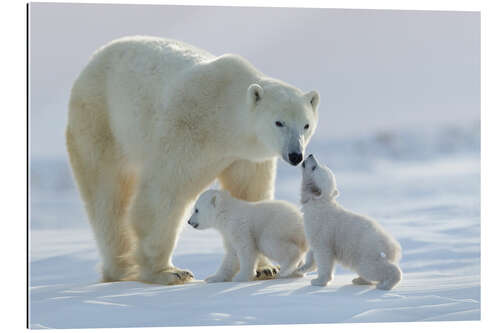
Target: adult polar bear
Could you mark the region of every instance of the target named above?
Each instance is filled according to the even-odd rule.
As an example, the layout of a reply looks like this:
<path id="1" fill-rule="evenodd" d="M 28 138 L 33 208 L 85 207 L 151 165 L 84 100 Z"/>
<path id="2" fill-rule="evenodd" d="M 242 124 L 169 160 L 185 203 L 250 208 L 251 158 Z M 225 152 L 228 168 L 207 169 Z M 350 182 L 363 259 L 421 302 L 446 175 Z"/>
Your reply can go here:
<path id="1" fill-rule="evenodd" d="M 147 282 L 166 284 L 182 283 L 193 278 L 191 272 L 173 267 L 172 255 L 186 210 L 200 192 L 216 179 L 235 197 L 250 201 L 272 199 L 274 192 L 275 165 L 278 155 L 294 166 L 301 162 L 305 148 L 316 128 L 319 96 L 313 91 L 305 94 L 284 82 L 265 76 L 244 59 L 235 55 L 213 56 L 207 52 L 177 41 L 150 37 L 126 37 L 111 42 L 97 51 L 74 83 L 71 94 L 66 139 L 71 165 L 95 235 L 102 261 L 102 281 L 114 281 L 136 279 Z M 270 262 L 260 262 L 261 267 Z"/>

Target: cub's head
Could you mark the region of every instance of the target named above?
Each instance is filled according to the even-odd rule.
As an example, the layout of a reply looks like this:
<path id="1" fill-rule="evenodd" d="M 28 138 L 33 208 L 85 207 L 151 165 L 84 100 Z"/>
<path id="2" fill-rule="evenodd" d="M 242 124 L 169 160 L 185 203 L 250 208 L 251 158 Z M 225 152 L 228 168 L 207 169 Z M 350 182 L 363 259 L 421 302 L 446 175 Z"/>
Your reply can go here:
<path id="1" fill-rule="evenodd" d="M 263 81 L 261 85 L 252 83 L 247 90 L 247 103 L 251 112 L 255 113 L 257 121 L 256 134 L 258 139 L 266 151 L 263 155 L 280 156 L 285 161 L 294 166 L 302 162 L 306 147 L 316 128 L 318 119 L 319 93 L 312 91 L 304 94 L 300 90 L 278 81 Z"/>
<path id="2" fill-rule="evenodd" d="M 215 226 L 217 215 L 217 209 L 225 193 L 219 190 L 207 190 L 199 196 L 198 200 L 196 201 L 192 215 L 188 220 L 188 224 L 192 226 L 193 228 L 201 230 L 213 227 Z"/>
<path id="3" fill-rule="evenodd" d="M 338 197 L 339 192 L 336 186 L 336 180 L 334 175 L 329 168 L 319 163 L 311 153 L 304 161 L 302 164 L 302 176 L 303 174 L 302 182 L 301 201 L 303 204 L 308 202 L 311 200 L 319 200 L 319 199 L 331 201 Z"/>

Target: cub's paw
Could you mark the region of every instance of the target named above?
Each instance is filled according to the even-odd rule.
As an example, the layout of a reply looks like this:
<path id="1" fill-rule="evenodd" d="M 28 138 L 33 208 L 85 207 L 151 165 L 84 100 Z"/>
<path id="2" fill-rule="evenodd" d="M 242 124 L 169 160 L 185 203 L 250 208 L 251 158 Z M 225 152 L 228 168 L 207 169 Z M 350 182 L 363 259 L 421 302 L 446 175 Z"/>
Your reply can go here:
<path id="1" fill-rule="evenodd" d="M 279 278 L 280 266 L 269 266 L 267 267 L 262 267 L 257 269 L 256 274 L 254 280 L 267 280 Z"/>
<path id="2" fill-rule="evenodd" d="M 307 272 L 310 271 L 306 268 L 308 267 L 302 266 L 296 271 L 299 272 L 303 274 L 309 273 Z"/>
<path id="3" fill-rule="evenodd" d="M 314 286 L 319 286 L 323 287 L 327 285 L 329 281 L 323 279 L 317 278 L 312 280 L 311 281 L 311 285 Z"/>
<path id="4" fill-rule="evenodd" d="M 372 282 L 364 279 L 365 278 L 359 277 L 358 277 L 352 280 L 352 282 L 353 284 L 358 285 L 372 285 Z"/>
<path id="5" fill-rule="evenodd" d="M 282 279 L 291 278 L 302 278 L 304 275 L 304 273 L 303 273 L 298 270 L 295 271 L 285 276 L 278 274 L 278 278 Z"/>
<path id="6" fill-rule="evenodd" d="M 393 281 L 388 280 L 387 280 L 379 282 L 376 286 L 376 288 L 382 290 L 390 290 L 398 283 Z"/>
<path id="7" fill-rule="evenodd" d="M 318 269 L 314 266 L 306 267 L 308 266 L 304 265 L 300 267 L 297 271 L 300 273 L 304 274 L 315 271 Z"/>
<path id="8" fill-rule="evenodd" d="M 296 272 L 291 273 L 288 277 L 293 278 L 302 278 L 304 275 L 304 273 L 298 270 L 294 271 Z"/>

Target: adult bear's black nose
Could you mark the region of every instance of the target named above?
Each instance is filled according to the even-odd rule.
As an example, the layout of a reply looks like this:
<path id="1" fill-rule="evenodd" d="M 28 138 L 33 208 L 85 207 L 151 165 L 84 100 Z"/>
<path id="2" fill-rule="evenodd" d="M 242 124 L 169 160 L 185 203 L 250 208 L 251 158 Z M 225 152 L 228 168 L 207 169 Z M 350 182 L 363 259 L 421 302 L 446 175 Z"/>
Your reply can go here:
<path id="1" fill-rule="evenodd" d="M 303 157 L 304 156 L 300 153 L 297 153 L 293 152 L 288 155 L 289 160 L 292 165 L 297 165 L 302 161 Z"/>

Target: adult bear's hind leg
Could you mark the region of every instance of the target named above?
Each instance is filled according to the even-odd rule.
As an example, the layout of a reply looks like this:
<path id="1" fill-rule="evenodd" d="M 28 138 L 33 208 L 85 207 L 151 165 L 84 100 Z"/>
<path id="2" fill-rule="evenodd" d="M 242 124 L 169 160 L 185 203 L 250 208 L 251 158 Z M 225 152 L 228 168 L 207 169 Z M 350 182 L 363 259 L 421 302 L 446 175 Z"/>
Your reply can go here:
<path id="1" fill-rule="evenodd" d="M 70 121 L 66 133 L 67 147 L 74 176 L 77 182 L 95 237 L 102 260 L 102 281 L 106 282 L 132 279 L 134 274 L 134 262 L 131 256 L 133 247 L 133 236 L 126 220 L 128 203 L 133 194 L 135 182 L 135 175 L 125 169 L 125 163 L 120 156 L 109 130 L 103 110 L 73 101 L 70 107 Z"/>
<path id="2" fill-rule="evenodd" d="M 276 171 L 276 158 L 270 160 L 258 163 L 245 160 L 239 160 L 234 162 L 221 173 L 218 177 L 220 183 L 222 187 L 230 192 L 233 197 L 248 201 L 256 201 L 274 199 L 274 187 Z M 277 277 L 280 269 L 279 266 L 273 266 L 271 262 L 264 256 L 259 256 L 257 267 L 256 280 L 262 280 L 273 279 Z"/>

